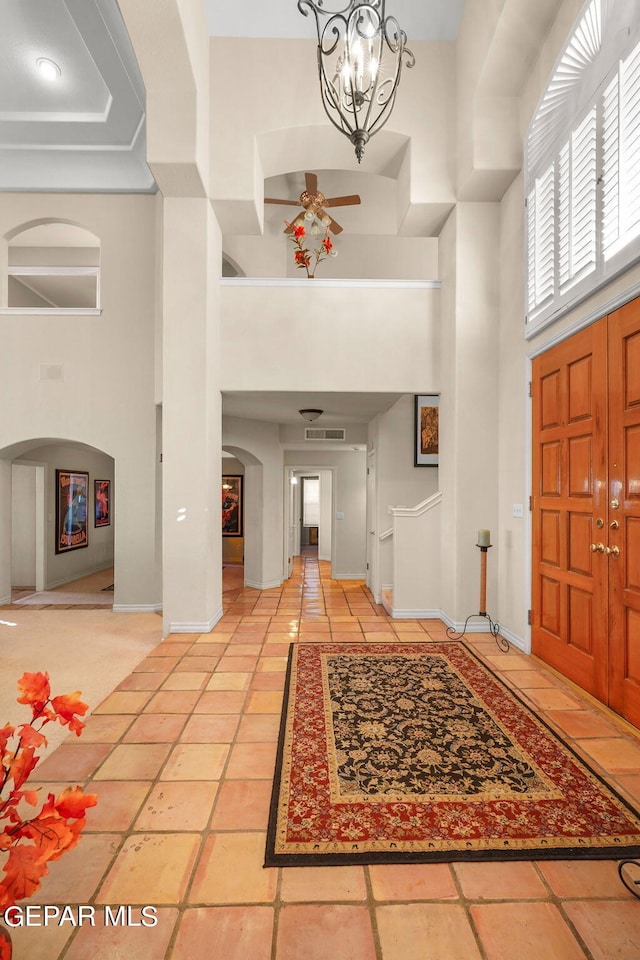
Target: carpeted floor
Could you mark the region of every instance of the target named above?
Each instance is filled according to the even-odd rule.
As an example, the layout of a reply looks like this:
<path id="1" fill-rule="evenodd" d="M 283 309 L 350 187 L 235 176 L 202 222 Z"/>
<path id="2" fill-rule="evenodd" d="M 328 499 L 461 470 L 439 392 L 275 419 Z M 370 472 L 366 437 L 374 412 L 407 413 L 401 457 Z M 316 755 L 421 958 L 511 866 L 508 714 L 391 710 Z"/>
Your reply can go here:
<path id="1" fill-rule="evenodd" d="M 462 643 L 455 641 L 434 643 L 299 644 L 291 652 L 267 845 L 266 865 L 383 863 L 473 860 L 615 858 L 640 855 L 640 815 L 618 796 Z"/>
<path id="2" fill-rule="evenodd" d="M 32 605 L 41 606 L 55 605 L 60 606 L 71 606 L 86 605 L 111 607 L 113 603 L 113 595 L 104 592 L 96 593 L 49 591 L 42 591 L 14 600 L 15 605 L 28 606 Z"/>

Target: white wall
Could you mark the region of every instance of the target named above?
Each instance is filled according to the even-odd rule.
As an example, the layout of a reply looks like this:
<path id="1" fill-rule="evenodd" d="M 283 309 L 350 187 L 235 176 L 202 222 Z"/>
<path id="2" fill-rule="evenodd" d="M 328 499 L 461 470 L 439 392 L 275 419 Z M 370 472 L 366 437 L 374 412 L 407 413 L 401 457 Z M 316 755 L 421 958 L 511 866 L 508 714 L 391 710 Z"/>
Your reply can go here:
<path id="1" fill-rule="evenodd" d="M 245 584 L 261 589 L 268 589 L 280 585 L 283 578 L 283 547 L 284 525 L 283 502 L 284 494 L 283 457 L 277 424 L 225 416 L 222 423 L 222 446 L 245 463 Z"/>
<path id="2" fill-rule="evenodd" d="M 395 506 L 414 507 L 438 490 L 439 478 L 439 468 L 414 467 L 414 430 L 415 402 L 413 394 L 406 394 L 389 410 L 375 418 L 371 425 L 371 436 L 370 445 L 375 445 L 377 498 L 376 511 L 376 536 L 378 540 L 378 583 L 374 593 L 379 597 L 380 590 L 393 585 L 393 539 L 379 540 L 380 535 L 392 527 L 392 520 L 388 508 Z M 439 393 L 438 379 L 425 379 L 420 392 L 426 394 Z"/>
<path id="3" fill-rule="evenodd" d="M 26 223 L 45 219 L 68 220 L 83 226 L 101 240 L 102 315 L 98 316 L 4 316 L 0 318 L 0 408 L 13 414 L 0 420 L 0 454 L 16 444 L 46 438 L 82 443 L 109 454 L 116 462 L 119 534 L 116 545 L 115 603 L 153 609 L 161 600 L 155 557 L 156 412 L 154 402 L 154 260 L 155 198 L 148 196 L 96 196 L 80 194 L 4 194 L 0 211 L 0 239 Z M 41 380 L 41 364 L 61 364 L 63 380 Z"/>
<path id="4" fill-rule="evenodd" d="M 225 360 L 221 372 L 221 390 L 282 390 L 285 383 L 288 390 L 421 392 L 425 383 L 436 382 L 438 369 L 436 349 L 439 291 L 434 289 L 335 287 L 321 286 L 322 281 L 303 281 L 301 286 L 245 286 L 242 280 L 233 279 L 221 286 L 222 325 L 225 332 Z"/>
<path id="5" fill-rule="evenodd" d="M 458 623 L 479 609 L 479 552 L 476 546 L 478 528 L 489 528 L 495 538 L 498 532 L 498 504 L 499 312 L 499 205 L 487 203 L 458 204 L 442 236 L 441 259 L 443 273 L 441 345 L 442 367 L 440 415 L 440 488 L 442 492 L 442 608 L 446 616 Z M 488 611 L 496 616 L 499 550 L 494 548 L 489 556 L 487 598 Z"/>
<path id="6" fill-rule="evenodd" d="M 436 238 L 426 237 L 368 236 L 360 234 L 350 234 L 345 232 L 331 238 L 338 256 L 325 258 L 316 267 L 315 277 L 323 279 L 358 278 L 383 279 L 411 279 L 434 280 L 438 278 L 438 242 Z M 285 233 L 275 236 L 225 236 L 224 250 L 248 277 L 306 277 L 305 271 L 296 267 L 294 260 L 294 246 Z M 306 247 L 312 252 L 319 247 L 324 235 L 316 237 L 310 236 L 305 240 Z"/>

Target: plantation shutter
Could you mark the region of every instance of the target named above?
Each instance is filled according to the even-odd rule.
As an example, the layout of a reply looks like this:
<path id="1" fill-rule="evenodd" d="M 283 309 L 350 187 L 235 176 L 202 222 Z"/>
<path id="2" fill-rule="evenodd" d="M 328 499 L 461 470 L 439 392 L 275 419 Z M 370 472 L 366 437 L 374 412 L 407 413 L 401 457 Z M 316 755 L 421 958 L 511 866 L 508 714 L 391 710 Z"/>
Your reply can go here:
<path id="1" fill-rule="evenodd" d="M 593 271 L 596 265 L 597 233 L 596 189 L 597 181 L 596 156 L 596 110 L 594 105 L 580 125 L 572 132 L 569 142 L 560 150 L 558 182 L 559 206 L 558 216 L 559 280 L 561 293 L 569 284 Z"/>
<path id="2" fill-rule="evenodd" d="M 618 73 L 604 91 L 603 100 L 603 250 L 605 258 L 611 255 L 617 245 L 620 236 L 619 171 L 619 78 Z"/>
<path id="3" fill-rule="evenodd" d="M 566 44 L 529 127 L 525 147 L 525 173 L 527 261 L 525 337 L 531 337 L 635 263 L 640 263 L 640 18 L 635 14 L 640 0 L 585 0 L 582 11 Z"/>
<path id="4" fill-rule="evenodd" d="M 303 526 L 318 526 L 320 521 L 320 482 L 318 477 L 305 477 L 303 483 Z"/>
<path id="5" fill-rule="evenodd" d="M 528 211 L 528 254 L 529 276 L 529 310 L 535 309 L 553 296 L 554 288 L 554 265 L 555 255 L 554 226 L 555 212 L 554 165 L 552 164 L 536 181 L 527 201 Z"/>
<path id="6" fill-rule="evenodd" d="M 603 121 L 604 127 L 603 156 L 604 206 L 603 225 L 603 247 L 605 258 L 611 257 L 632 240 L 640 236 L 640 168 L 638 161 L 640 146 L 640 43 L 620 65 L 619 71 L 605 91 L 603 97 Z"/>

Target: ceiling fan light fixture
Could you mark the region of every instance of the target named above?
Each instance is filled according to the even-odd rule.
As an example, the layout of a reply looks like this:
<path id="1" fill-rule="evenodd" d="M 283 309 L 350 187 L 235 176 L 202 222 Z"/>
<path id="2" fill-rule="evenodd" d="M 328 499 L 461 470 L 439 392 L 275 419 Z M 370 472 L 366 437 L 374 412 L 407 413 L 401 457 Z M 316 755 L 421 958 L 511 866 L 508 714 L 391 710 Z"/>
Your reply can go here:
<path id="1" fill-rule="evenodd" d="M 350 139 L 360 163 L 369 138 L 383 127 L 392 112 L 403 66 L 412 68 L 416 58 L 406 45 L 407 36 L 395 17 L 385 15 L 385 0 L 298 0 L 298 9 L 305 16 L 314 13 L 318 41 L 317 58 L 322 103 L 331 122 Z"/>
<path id="2" fill-rule="evenodd" d="M 322 415 L 323 411 L 324 410 L 312 408 L 305 408 L 298 411 L 301 416 L 306 420 L 310 422 L 315 421 L 318 417 Z"/>

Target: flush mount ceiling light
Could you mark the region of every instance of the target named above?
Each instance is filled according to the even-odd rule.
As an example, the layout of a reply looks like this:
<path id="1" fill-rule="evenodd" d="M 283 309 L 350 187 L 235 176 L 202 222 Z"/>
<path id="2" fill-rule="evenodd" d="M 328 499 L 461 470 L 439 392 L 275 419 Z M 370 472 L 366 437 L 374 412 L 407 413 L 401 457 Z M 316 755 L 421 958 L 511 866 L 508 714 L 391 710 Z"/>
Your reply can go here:
<path id="1" fill-rule="evenodd" d="M 53 81 L 57 79 L 61 76 L 61 68 L 53 61 L 47 58 L 38 58 L 36 61 L 36 66 L 41 76 L 48 81 Z"/>
<path id="2" fill-rule="evenodd" d="M 385 0 L 348 0 L 298 0 L 298 10 L 307 17 L 311 10 L 315 16 L 318 42 L 317 54 L 322 103 L 331 122 L 351 140 L 360 163 L 366 145 L 371 136 L 383 127 L 392 112 L 403 64 L 410 68 L 415 64 L 415 56 L 406 46 L 406 34 L 394 17 L 385 15 Z"/>
<path id="3" fill-rule="evenodd" d="M 301 409 L 297 412 L 307 421 L 311 422 L 317 419 L 324 411 L 320 409 L 314 409 L 308 408 L 306 409 Z"/>

